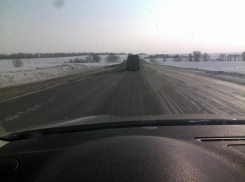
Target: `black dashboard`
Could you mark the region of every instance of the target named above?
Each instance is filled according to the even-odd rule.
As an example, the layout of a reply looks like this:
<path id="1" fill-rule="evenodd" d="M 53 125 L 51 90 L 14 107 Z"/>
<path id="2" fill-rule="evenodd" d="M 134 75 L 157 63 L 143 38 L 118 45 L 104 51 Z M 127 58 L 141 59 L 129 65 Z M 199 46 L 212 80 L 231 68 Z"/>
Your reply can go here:
<path id="1" fill-rule="evenodd" d="M 50 182 L 57 181 L 61 182 L 74 181 L 183 181 L 245 181 L 245 125 L 194 125 L 192 126 L 157 126 L 114 128 L 49 135 L 36 138 L 26 139 L 13 141 L 0 148 L 0 166 L 1 170 L 0 181 L 40 181 Z"/>

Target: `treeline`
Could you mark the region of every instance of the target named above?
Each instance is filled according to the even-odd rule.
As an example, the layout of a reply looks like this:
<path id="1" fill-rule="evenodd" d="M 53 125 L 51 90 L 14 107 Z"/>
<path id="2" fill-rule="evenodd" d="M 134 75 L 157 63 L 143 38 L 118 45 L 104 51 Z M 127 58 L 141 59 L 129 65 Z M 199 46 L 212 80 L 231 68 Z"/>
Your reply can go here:
<path id="1" fill-rule="evenodd" d="M 81 58 L 70 59 L 69 62 L 64 62 L 67 63 L 98 63 L 102 60 L 101 56 L 94 54 L 93 54 L 86 56 L 85 59 Z M 111 53 L 105 58 L 106 63 L 107 62 L 119 62 L 121 60 L 120 57 L 115 54 Z"/>
<path id="2" fill-rule="evenodd" d="M 162 54 L 154 54 L 156 55 L 151 55 L 147 57 L 145 57 L 146 59 L 148 58 L 152 59 L 150 58 L 172 58 L 177 55 Z"/>
<path id="3" fill-rule="evenodd" d="M 37 58 L 49 58 L 66 57 L 80 56 L 95 55 L 107 55 L 111 54 L 120 55 L 126 55 L 126 53 L 116 53 L 106 52 L 102 53 L 86 52 L 81 52 L 79 53 L 37 53 L 33 54 L 29 53 L 22 53 L 4 54 L 0 54 L 0 59 L 20 59 Z"/>
<path id="4" fill-rule="evenodd" d="M 177 55 L 160 54 L 152 55 L 145 58 L 149 58 L 151 62 L 155 62 L 156 60 L 156 58 L 163 58 L 163 61 L 166 61 L 168 57 L 173 59 L 173 61 L 178 62 L 184 61 L 191 62 L 197 62 L 204 61 L 202 62 L 215 61 L 245 61 L 245 52 L 244 52 L 241 54 L 219 54 L 218 58 L 214 59 L 211 59 L 211 57 L 209 54 L 205 53 L 202 54 L 200 51 L 193 51 L 193 52 L 187 55 L 181 55 L 175 54 Z"/>

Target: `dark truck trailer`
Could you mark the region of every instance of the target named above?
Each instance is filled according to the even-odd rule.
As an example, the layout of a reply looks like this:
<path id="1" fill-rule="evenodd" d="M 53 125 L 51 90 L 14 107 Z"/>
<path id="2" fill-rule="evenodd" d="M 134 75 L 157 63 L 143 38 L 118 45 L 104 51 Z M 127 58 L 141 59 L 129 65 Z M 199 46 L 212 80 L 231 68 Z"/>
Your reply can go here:
<path id="1" fill-rule="evenodd" d="M 127 62 L 127 70 L 140 70 L 140 60 L 138 55 L 128 55 Z"/>

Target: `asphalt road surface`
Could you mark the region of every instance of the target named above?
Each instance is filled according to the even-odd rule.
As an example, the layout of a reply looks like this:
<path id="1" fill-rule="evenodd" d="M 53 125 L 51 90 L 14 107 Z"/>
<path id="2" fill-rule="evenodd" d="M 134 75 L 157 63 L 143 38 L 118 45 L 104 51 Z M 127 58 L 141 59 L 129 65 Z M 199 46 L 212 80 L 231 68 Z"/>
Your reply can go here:
<path id="1" fill-rule="evenodd" d="M 79 79 L 52 88 L 0 103 L 0 124 L 8 131 L 30 126 L 61 120 L 70 119 L 81 117 L 99 115 L 133 116 L 146 115 L 183 114 L 209 113 L 214 114 L 245 115 L 245 86 L 207 77 L 195 74 L 196 73 L 176 69 L 172 69 L 148 64 L 142 64 L 140 71 L 126 71 L 126 65 L 124 64 L 108 72 L 101 73 Z"/>

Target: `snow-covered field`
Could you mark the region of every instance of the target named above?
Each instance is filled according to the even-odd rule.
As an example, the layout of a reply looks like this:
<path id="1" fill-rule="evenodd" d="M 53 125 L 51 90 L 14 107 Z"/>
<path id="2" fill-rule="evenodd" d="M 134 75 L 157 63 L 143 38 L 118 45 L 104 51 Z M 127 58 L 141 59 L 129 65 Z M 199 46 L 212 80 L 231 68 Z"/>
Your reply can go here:
<path id="1" fill-rule="evenodd" d="M 19 68 L 15 68 L 12 64 L 12 60 L 0 60 L 0 87 L 14 85 L 24 83 L 37 81 L 56 77 L 74 73 L 102 67 L 104 66 L 116 64 L 121 63 L 122 61 L 127 59 L 127 55 L 120 55 L 121 61 L 116 63 L 108 63 L 104 60 L 108 55 L 102 55 L 101 57 L 102 59 L 100 63 L 67 63 L 70 59 L 81 58 L 85 58 L 86 56 L 71 57 L 49 58 L 20 59 L 23 61 L 23 67 Z M 245 74 L 245 62 L 227 62 L 229 61 L 221 62 L 174 62 L 172 58 L 168 58 L 165 63 L 162 58 L 157 58 L 155 62 L 150 64 L 183 68 L 197 69 L 215 71 L 234 72 L 238 73 Z M 149 62 L 149 59 L 144 59 L 148 62 Z"/>
<path id="2" fill-rule="evenodd" d="M 25 59 L 21 59 L 23 63 L 23 67 L 19 68 L 17 68 L 13 67 L 12 62 L 12 60 L 0 59 L 0 73 L 5 72 L 13 72 L 27 70 L 33 70 L 41 68 L 45 68 L 58 66 L 65 65 L 63 64 L 70 65 L 74 63 L 64 63 L 67 62 L 71 59 L 79 58 L 83 58 L 83 59 L 87 56 L 78 56 L 76 57 L 68 57 L 50 58 L 39 58 Z M 119 64 L 117 63 L 107 63 L 104 59 L 108 56 L 106 55 L 101 55 L 102 60 L 101 61 L 100 63 L 79 63 L 80 65 L 99 66 L 103 66 L 115 64 Z M 121 61 L 127 59 L 127 55 L 119 55 L 119 56 L 121 59 Z"/>
<path id="3" fill-rule="evenodd" d="M 80 72 L 92 69 L 98 68 L 100 66 L 87 66 L 75 64 L 71 64 L 73 65 L 58 65 L 54 67 L 44 68 L 39 69 L 35 70 L 28 70 L 12 72 L 6 72 L 0 73 L 0 87 L 3 86 L 8 86 L 25 83 L 29 82 L 33 82 L 46 79 L 62 76 L 68 74 L 74 73 L 76 72 Z"/>
<path id="4" fill-rule="evenodd" d="M 154 64 L 168 66 L 183 68 L 199 69 L 206 70 L 215 71 L 234 72 L 238 73 L 245 74 L 245 62 L 240 61 L 234 62 L 227 61 L 219 62 L 175 62 L 170 58 L 165 62 L 163 62 L 163 60 L 159 58 L 152 64 Z"/>
<path id="5" fill-rule="evenodd" d="M 120 63 L 127 58 L 127 55 L 120 55 L 121 61 L 116 63 L 107 63 L 105 60 L 106 54 L 101 56 L 102 59 L 100 63 L 64 63 L 72 59 L 74 59 L 78 57 L 72 57 L 50 58 L 43 58 L 25 59 L 21 59 L 23 63 L 23 67 L 19 68 L 13 67 L 11 60 L 0 60 L 0 87 L 14 85 L 24 83 L 37 81 L 52 78 L 83 71 L 89 70 L 106 66 Z M 84 58 L 87 56 L 79 56 L 78 58 Z"/>

